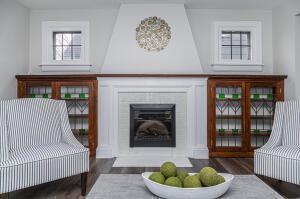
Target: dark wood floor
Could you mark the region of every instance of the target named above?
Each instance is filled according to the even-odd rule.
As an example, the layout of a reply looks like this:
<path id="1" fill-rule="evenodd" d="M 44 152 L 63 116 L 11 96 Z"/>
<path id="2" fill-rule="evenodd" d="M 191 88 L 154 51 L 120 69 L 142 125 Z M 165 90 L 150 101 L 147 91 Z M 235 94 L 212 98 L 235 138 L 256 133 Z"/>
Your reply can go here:
<path id="1" fill-rule="evenodd" d="M 33 198 L 44 199 L 52 198 L 59 199 L 69 199 L 84 198 L 80 196 L 81 191 L 80 188 L 80 176 L 75 176 L 40 185 L 11 193 L 9 196 L 10 199 L 22 199 L 26 198 L 35 199 Z M 253 159 L 249 158 L 212 158 L 208 160 L 202 160 L 190 159 L 193 165 L 193 168 L 184 168 L 189 172 L 198 172 L 202 167 L 207 166 L 211 166 L 215 168 L 220 172 L 228 172 L 234 174 L 253 174 Z M 91 167 L 90 172 L 88 176 L 88 181 L 87 192 L 89 192 L 92 187 L 97 179 L 101 174 L 139 174 L 145 171 L 154 171 L 159 168 L 117 168 L 111 167 L 116 159 L 96 159 L 92 158 L 91 161 Z M 278 181 L 263 177 L 259 177 L 274 189 L 283 196 L 287 198 L 295 198 L 300 197 L 300 186 Z"/>

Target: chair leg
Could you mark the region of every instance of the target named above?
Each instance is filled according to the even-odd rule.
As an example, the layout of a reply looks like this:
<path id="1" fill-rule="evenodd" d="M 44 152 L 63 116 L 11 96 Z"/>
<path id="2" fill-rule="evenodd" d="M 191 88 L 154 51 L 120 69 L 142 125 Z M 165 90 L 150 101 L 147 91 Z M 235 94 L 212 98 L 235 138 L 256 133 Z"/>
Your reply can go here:
<path id="1" fill-rule="evenodd" d="M 89 173 L 86 172 L 84 173 L 82 173 L 81 176 L 81 195 L 84 196 L 86 195 L 86 191 L 87 181 L 87 174 Z"/>

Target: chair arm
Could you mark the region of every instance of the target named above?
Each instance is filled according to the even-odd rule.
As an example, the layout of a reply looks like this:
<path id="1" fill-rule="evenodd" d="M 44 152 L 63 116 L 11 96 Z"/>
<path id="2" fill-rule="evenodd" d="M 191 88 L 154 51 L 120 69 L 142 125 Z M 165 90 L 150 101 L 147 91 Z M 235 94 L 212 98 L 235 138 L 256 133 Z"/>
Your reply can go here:
<path id="1" fill-rule="evenodd" d="M 8 160 L 10 155 L 9 150 L 8 136 L 7 129 L 7 123 L 6 125 L 7 117 L 6 105 L 5 101 L 0 101 L 0 162 L 2 162 Z"/>
<path id="2" fill-rule="evenodd" d="M 69 121 L 66 104 L 65 101 L 59 101 L 60 107 L 61 126 L 62 130 L 62 141 L 75 147 L 82 148 L 84 147 L 75 137 L 72 132 Z"/>

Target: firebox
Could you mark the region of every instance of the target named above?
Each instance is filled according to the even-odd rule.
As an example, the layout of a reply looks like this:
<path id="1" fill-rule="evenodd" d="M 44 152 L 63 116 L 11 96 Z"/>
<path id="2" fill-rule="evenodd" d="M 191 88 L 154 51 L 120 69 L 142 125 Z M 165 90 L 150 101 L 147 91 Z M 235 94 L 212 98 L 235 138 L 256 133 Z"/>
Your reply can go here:
<path id="1" fill-rule="evenodd" d="M 130 104 L 130 147 L 174 147 L 176 146 L 175 113 L 175 104 Z"/>

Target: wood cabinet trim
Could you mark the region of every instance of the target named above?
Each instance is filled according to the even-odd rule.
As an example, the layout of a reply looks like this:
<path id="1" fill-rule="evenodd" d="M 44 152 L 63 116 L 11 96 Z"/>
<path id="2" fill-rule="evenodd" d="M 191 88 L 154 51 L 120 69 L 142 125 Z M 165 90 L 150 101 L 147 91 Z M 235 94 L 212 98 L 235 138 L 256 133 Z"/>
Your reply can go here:
<path id="1" fill-rule="evenodd" d="M 251 136 L 250 132 L 251 126 L 251 98 L 250 87 L 270 87 L 275 88 L 275 101 L 284 101 L 284 79 L 274 79 L 269 79 L 259 80 L 255 79 L 251 80 L 247 79 L 209 79 L 207 85 L 208 96 L 207 103 L 207 117 L 208 139 L 207 141 L 209 149 L 209 153 L 210 157 L 253 157 L 253 151 L 255 148 L 251 146 Z M 243 132 L 243 136 L 242 147 L 216 147 L 216 110 L 215 106 L 216 100 L 216 94 L 215 90 L 218 85 L 221 86 L 239 85 L 242 86 L 242 100 L 243 114 L 242 118 Z"/>
<path id="2" fill-rule="evenodd" d="M 52 94 L 51 98 L 54 99 L 61 100 L 61 92 L 60 88 L 63 86 L 88 86 L 89 88 L 89 97 L 90 95 L 89 102 L 89 129 L 88 134 L 89 132 L 89 138 L 88 136 L 89 141 L 90 155 L 95 157 L 98 144 L 97 136 L 98 138 L 97 131 L 97 116 L 98 110 L 97 112 L 97 107 L 98 99 L 97 101 L 98 91 L 98 84 L 96 79 L 92 79 L 80 80 L 77 79 L 72 81 L 72 79 L 68 80 L 48 79 L 38 80 L 26 79 L 28 80 L 18 80 L 18 90 L 17 88 L 18 94 L 18 98 L 22 98 L 27 97 L 26 93 L 27 91 L 27 87 L 32 86 L 51 86 L 52 90 Z"/>

